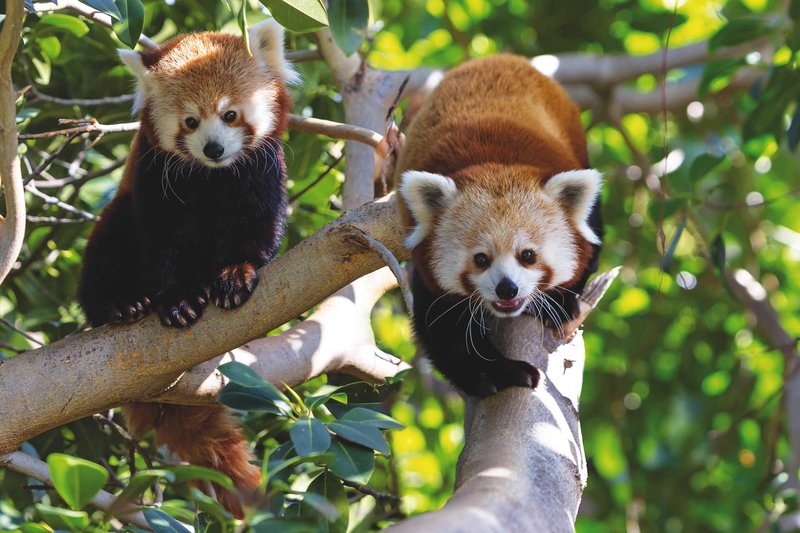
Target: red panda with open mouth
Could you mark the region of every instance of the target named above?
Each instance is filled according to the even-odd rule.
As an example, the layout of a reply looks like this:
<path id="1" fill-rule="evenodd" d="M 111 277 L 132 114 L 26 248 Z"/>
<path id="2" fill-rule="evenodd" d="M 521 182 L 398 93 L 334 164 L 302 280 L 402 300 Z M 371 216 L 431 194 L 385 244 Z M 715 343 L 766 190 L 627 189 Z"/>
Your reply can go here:
<path id="1" fill-rule="evenodd" d="M 78 295 L 79 301 L 91 326 L 139 321 L 153 308 L 165 326 L 184 328 L 199 320 L 208 301 L 228 310 L 245 304 L 258 283 L 257 269 L 276 257 L 285 228 L 287 207 L 286 172 L 281 142 L 291 105 L 285 84 L 297 82 L 297 75 L 284 57 L 282 27 L 272 19 L 253 26 L 249 33 L 252 56 L 240 36 L 208 32 L 180 35 L 149 51 L 120 50 L 120 57 L 138 78 L 134 110 L 140 114 L 141 126 L 132 143 L 123 179 L 112 202 L 105 208 L 87 243 Z M 234 417 L 221 405 L 195 406 L 132 404 L 123 408 L 130 432 L 137 438 L 155 426 L 157 444 L 164 444 L 184 461 L 214 468 L 228 474 L 241 493 L 252 495 L 260 481 L 260 469 L 250 464 L 252 456 Z M 239 497 L 215 485 L 216 496 L 237 517 L 243 516 Z"/>
<path id="2" fill-rule="evenodd" d="M 448 73 L 422 106 L 410 127 L 398 166 L 400 211 L 407 234 L 405 244 L 412 250 L 414 311 L 414 328 L 417 339 L 437 369 L 455 385 L 469 395 L 486 396 L 510 386 L 536 387 L 539 371 L 528 363 L 505 358 L 488 339 L 494 321 L 530 312 L 556 329 L 578 314 L 578 297 L 590 275 L 595 272 L 603 235 L 599 204 L 601 174 L 588 166 L 586 142 L 577 107 L 558 84 L 537 71 L 528 60 L 507 54 L 466 63 Z"/>

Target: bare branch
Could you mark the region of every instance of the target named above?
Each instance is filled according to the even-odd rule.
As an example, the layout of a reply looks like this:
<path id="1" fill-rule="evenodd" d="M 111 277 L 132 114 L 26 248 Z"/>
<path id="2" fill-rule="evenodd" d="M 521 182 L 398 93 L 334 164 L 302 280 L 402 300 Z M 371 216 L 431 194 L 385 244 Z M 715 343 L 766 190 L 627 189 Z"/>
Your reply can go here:
<path id="1" fill-rule="evenodd" d="M 35 86 L 31 86 L 30 92 L 33 96 L 32 100 L 53 103 L 60 105 L 70 106 L 74 105 L 79 106 L 87 106 L 89 107 L 107 105 L 112 105 L 133 102 L 135 94 L 127 94 L 116 96 L 111 96 L 91 99 L 69 98 L 62 98 L 48 95 L 40 92 Z"/>
<path id="2" fill-rule="evenodd" d="M 11 74 L 11 67 L 21 36 L 24 13 L 22 0 L 8 0 L 6 4 L 6 14 L 0 34 L 0 74 L 0 184 L 2 184 L 5 203 L 5 217 L 0 217 L 0 284 L 5 279 L 15 263 L 23 245 L 26 218 L 25 213 L 24 192 L 19 158 L 17 150 L 16 109 L 16 92 L 13 86 Z"/>
<path id="3" fill-rule="evenodd" d="M 85 220 L 95 221 L 100 219 L 99 217 L 88 212 L 77 208 L 60 200 L 55 197 L 42 192 L 37 189 L 34 183 L 29 183 L 25 188 L 26 191 L 43 200 L 48 205 L 53 205 L 63 210 L 80 217 Z"/>
<path id="4" fill-rule="evenodd" d="M 26 140 L 50 138 L 65 135 L 72 135 L 92 132 L 107 133 L 118 133 L 135 131 L 139 129 L 139 122 L 135 122 L 107 125 L 101 124 L 97 122 L 92 122 L 78 126 L 59 130 L 30 134 L 22 134 L 18 135 L 18 140 Z"/>

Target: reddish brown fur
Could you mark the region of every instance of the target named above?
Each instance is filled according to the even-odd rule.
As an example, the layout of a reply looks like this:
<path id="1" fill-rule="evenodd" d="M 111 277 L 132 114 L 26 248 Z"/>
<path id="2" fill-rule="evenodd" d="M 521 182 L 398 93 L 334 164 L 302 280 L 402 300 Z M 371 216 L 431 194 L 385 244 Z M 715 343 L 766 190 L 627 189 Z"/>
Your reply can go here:
<path id="1" fill-rule="evenodd" d="M 410 129 L 397 169 L 398 175 L 406 170 L 419 170 L 437 173 L 452 178 L 459 189 L 464 190 L 476 185 L 496 193 L 514 189 L 539 188 L 555 173 L 588 167 L 585 135 L 577 107 L 557 83 L 534 69 L 526 58 L 500 54 L 491 58 L 469 62 L 448 73 L 418 113 Z M 430 239 L 426 239 L 412 251 L 413 263 L 427 285 L 437 292 L 443 292 L 437 285 L 430 269 Z M 416 223 L 402 197 L 397 198 L 406 232 L 411 231 Z M 590 242 L 578 238 L 579 264 L 586 265 L 593 252 Z M 584 268 L 578 268 L 576 278 L 583 273 Z"/>
<path id="2" fill-rule="evenodd" d="M 228 409 L 219 405 L 192 406 L 161 404 L 134 404 L 123 408 L 129 431 L 136 438 L 140 438 L 151 428 L 156 427 L 156 445 L 165 445 L 183 461 L 219 470 L 229 476 L 246 501 L 252 500 L 260 482 L 260 469 L 250 463 L 254 458 L 250 452 L 248 444 L 234 417 Z M 244 517 L 239 495 L 231 493 L 218 485 L 214 484 L 217 499 L 238 518 Z"/>

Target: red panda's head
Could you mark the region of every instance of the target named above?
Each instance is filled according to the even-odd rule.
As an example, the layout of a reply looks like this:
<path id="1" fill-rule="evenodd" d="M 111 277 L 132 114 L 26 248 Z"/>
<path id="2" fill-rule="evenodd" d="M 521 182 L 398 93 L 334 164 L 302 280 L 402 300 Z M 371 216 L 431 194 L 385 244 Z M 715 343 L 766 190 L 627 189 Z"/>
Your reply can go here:
<path id="1" fill-rule="evenodd" d="M 601 186 L 601 174 L 593 168 L 563 172 L 543 180 L 524 178 L 528 168 L 496 165 L 483 165 L 458 178 L 459 187 L 448 177 L 421 171 L 406 171 L 402 176 L 399 192 L 414 218 L 415 226 L 406 237 L 405 244 L 410 250 L 428 240 L 428 264 L 424 266 L 441 289 L 450 294 L 478 299 L 489 310 L 498 317 L 518 316 L 530 302 L 543 307 L 545 317 L 548 305 L 554 305 L 543 293 L 558 286 L 567 286 L 586 269 L 591 244 L 599 244 L 600 240 L 587 222 Z"/>
<path id="2" fill-rule="evenodd" d="M 225 167 L 246 156 L 249 149 L 256 148 L 265 137 L 279 135 L 287 104 L 284 84 L 297 82 L 298 76 L 284 57 L 282 28 L 273 18 L 252 27 L 249 32 L 252 57 L 240 36 L 208 32 L 183 35 L 166 42 L 158 49 L 141 52 L 119 50 L 120 59 L 136 74 L 138 84 L 134 112 L 142 111 L 142 116 L 159 147 L 189 162 L 196 162 L 211 167 Z"/>

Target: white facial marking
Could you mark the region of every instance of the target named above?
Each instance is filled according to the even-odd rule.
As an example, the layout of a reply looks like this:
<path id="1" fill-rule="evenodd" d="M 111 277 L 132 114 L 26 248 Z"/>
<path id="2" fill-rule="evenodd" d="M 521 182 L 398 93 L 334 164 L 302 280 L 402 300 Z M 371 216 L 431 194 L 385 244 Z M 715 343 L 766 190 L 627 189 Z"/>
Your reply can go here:
<path id="1" fill-rule="evenodd" d="M 221 114 L 227 111 L 227 107 L 231 100 L 227 97 L 223 97 L 218 101 L 217 111 Z"/>
<path id="2" fill-rule="evenodd" d="M 194 159 L 209 167 L 218 168 L 226 166 L 234 162 L 244 146 L 242 128 L 229 127 L 217 116 L 202 118 L 198 128 L 185 136 L 184 141 L 186 148 Z M 204 152 L 207 145 L 212 142 L 221 145 L 224 151 L 221 157 L 215 160 L 208 157 Z"/>
<path id="3" fill-rule="evenodd" d="M 256 137 L 260 138 L 270 133 L 274 130 L 277 121 L 273 106 L 275 102 L 276 95 L 274 89 L 268 88 L 256 90 L 249 100 L 243 103 L 242 110 L 245 120 L 254 128 Z"/>

